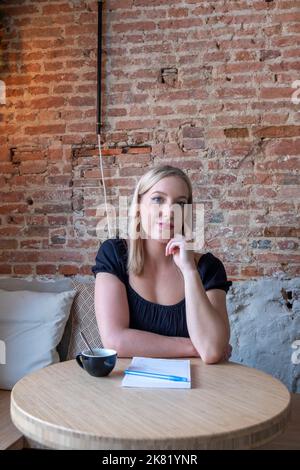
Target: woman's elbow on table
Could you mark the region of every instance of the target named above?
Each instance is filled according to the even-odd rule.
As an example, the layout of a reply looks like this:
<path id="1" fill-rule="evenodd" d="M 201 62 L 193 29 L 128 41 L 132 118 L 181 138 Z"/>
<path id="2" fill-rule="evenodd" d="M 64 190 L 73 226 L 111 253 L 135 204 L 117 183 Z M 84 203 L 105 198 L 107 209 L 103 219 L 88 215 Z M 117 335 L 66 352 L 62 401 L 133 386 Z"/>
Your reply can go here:
<path id="1" fill-rule="evenodd" d="M 112 349 L 118 352 L 119 348 L 119 344 L 120 342 L 119 337 L 118 335 L 114 335 L 104 336 L 101 335 L 102 339 L 102 343 L 104 348 L 107 349 Z"/>
<path id="2" fill-rule="evenodd" d="M 116 350 L 118 357 L 122 358 L 131 357 L 126 350 L 126 343 L 124 348 L 124 343 L 121 332 L 117 334 L 106 338 L 102 340 L 104 348 Z"/>
<path id="3" fill-rule="evenodd" d="M 205 364 L 214 364 L 218 363 L 223 359 L 222 356 L 218 355 L 208 355 L 210 354 L 203 356 L 202 355 L 202 359 Z"/>
<path id="4" fill-rule="evenodd" d="M 212 350 L 210 351 L 206 351 L 201 353 L 200 356 L 202 360 L 205 364 L 215 364 L 220 362 L 224 360 L 225 358 L 225 356 L 224 351 L 218 351 Z"/>

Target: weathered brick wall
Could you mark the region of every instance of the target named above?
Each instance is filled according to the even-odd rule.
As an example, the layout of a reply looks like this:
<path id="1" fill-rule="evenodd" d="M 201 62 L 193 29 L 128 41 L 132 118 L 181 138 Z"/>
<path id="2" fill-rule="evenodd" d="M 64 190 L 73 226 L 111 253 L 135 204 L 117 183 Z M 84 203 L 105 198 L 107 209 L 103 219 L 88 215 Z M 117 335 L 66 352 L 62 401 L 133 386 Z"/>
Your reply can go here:
<path id="1" fill-rule="evenodd" d="M 293 82 L 299 78 L 300 2 L 287 0 L 198 1 L 194 0 L 111 0 L 106 2 L 104 15 L 103 118 L 104 167 L 109 202 L 118 205 L 118 195 L 131 195 L 139 175 L 153 165 L 168 162 L 185 169 L 193 181 L 195 200 L 205 204 L 206 230 L 206 250 L 221 256 L 231 280 L 272 274 L 282 270 L 293 277 L 299 269 L 299 195 L 300 103 L 292 102 Z M 97 18 L 97 2 L 93 0 L 3 0 L 1 4 L 1 33 L 0 78 L 6 85 L 6 105 L 0 105 L 0 186 L 0 274 L 11 275 L 44 274 L 89 274 L 98 244 L 94 229 L 98 221 L 97 206 L 103 199 L 95 136 Z"/>

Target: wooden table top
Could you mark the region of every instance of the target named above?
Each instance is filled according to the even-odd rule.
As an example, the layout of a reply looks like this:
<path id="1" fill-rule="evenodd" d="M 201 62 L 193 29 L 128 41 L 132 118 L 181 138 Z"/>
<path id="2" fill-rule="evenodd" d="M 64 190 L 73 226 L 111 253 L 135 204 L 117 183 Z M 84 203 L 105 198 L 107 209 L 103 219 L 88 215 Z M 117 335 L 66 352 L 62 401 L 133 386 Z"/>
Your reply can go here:
<path id="1" fill-rule="evenodd" d="M 109 376 L 101 378 L 91 377 L 72 360 L 50 366 L 26 376 L 17 383 L 13 389 L 11 397 L 11 416 L 16 427 L 26 436 L 49 448 L 60 449 L 199 449 L 245 449 L 254 448 L 268 442 L 283 431 L 289 419 L 290 409 L 290 393 L 280 381 L 261 371 L 231 362 L 209 365 L 204 364 L 199 358 L 191 358 L 192 389 L 160 389 L 122 388 L 121 383 L 125 369 L 132 359 L 118 359 L 116 367 Z"/>

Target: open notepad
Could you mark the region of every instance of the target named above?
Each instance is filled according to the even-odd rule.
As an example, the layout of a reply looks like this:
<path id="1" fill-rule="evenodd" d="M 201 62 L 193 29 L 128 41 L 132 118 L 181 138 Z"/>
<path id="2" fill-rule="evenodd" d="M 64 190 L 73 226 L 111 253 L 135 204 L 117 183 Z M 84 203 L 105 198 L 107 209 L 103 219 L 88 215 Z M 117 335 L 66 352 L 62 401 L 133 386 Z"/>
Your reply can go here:
<path id="1" fill-rule="evenodd" d="M 125 376 L 122 382 L 122 387 L 169 388 L 191 388 L 190 364 L 190 360 L 172 359 L 144 358 L 145 357 L 133 357 L 131 364 L 125 371 Z"/>

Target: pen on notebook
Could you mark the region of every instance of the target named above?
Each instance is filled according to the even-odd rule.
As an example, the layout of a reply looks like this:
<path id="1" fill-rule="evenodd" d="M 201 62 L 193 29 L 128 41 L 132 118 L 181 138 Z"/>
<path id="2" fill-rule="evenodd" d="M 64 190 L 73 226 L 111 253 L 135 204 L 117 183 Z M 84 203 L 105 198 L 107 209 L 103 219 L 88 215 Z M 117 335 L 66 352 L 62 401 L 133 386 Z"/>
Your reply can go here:
<path id="1" fill-rule="evenodd" d="M 147 377 L 167 380 L 176 381 L 188 382 L 188 379 L 185 377 L 164 374 L 152 372 L 133 370 L 127 369 L 124 371 L 126 376 L 127 375 L 135 375 Z"/>

